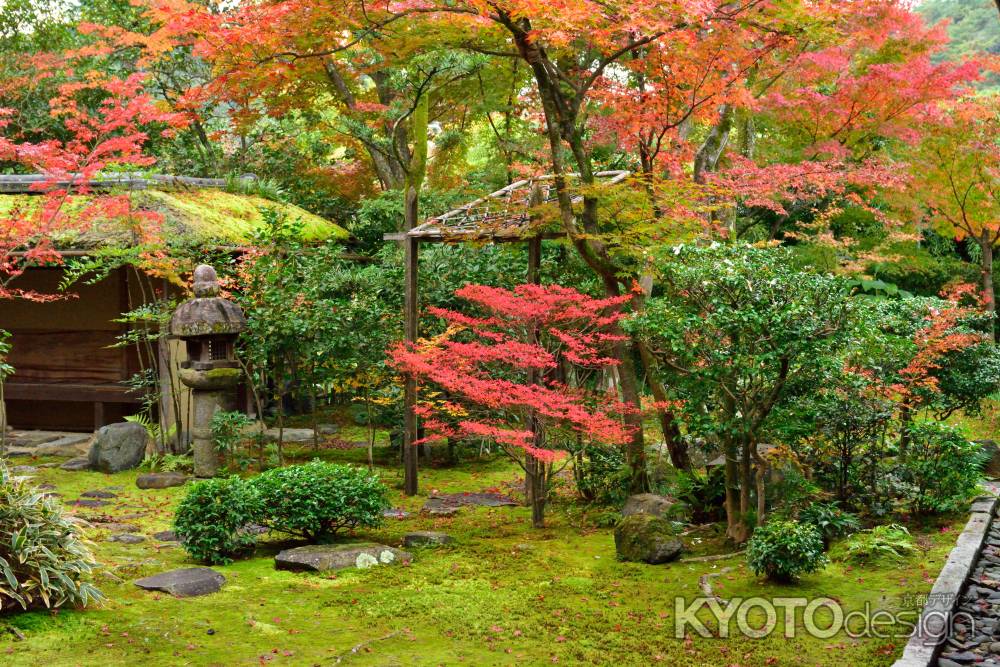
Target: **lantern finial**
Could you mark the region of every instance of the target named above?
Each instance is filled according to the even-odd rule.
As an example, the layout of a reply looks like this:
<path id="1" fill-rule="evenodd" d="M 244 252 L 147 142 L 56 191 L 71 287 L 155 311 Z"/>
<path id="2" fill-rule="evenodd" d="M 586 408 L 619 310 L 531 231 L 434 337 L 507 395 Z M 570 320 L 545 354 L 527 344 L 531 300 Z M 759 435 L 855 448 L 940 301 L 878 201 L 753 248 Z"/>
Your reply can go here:
<path id="1" fill-rule="evenodd" d="M 213 267 L 208 265 L 198 265 L 194 272 L 193 289 L 196 298 L 208 298 L 218 296 L 220 290 L 217 273 Z"/>

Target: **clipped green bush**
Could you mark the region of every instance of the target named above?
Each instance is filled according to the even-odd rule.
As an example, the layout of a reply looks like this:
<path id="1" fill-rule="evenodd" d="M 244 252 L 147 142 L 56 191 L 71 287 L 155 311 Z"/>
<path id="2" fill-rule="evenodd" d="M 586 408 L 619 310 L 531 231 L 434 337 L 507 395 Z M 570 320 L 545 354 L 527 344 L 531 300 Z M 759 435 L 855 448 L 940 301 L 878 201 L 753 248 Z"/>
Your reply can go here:
<path id="1" fill-rule="evenodd" d="M 316 461 L 308 463 L 269 470 L 251 480 L 264 509 L 263 523 L 271 529 L 312 540 L 333 538 L 339 531 L 360 526 L 373 527 L 380 525 L 383 518 L 383 511 L 389 507 L 388 491 L 377 476 L 362 468 Z"/>
<path id="2" fill-rule="evenodd" d="M 77 521 L 64 515 L 58 502 L 28 483 L 26 478 L 13 475 L 4 463 L 0 461 L 0 614 L 17 609 L 56 608 L 67 604 L 81 606 L 104 599 L 103 595 L 85 579 L 97 565 L 79 534 Z"/>
<path id="3" fill-rule="evenodd" d="M 894 524 L 888 524 L 875 527 L 869 530 L 858 532 L 842 543 L 837 545 L 835 556 L 837 560 L 846 561 L 861 564 L 870 564 L 885 559 L 897 561 L 916 551 L 913 540 L 909 532 L 905 527 Z"/>
<path id="4" fill-rule="evenodd" d="M 256 545 L 256 535 L 247 529 L 250 525 L 261 521 L 261 506 L 255 487 L 235 475 L 227 478 L 209 479 L 193 483 L 178 507 L 175 517 L 175 532 L 186 551 L 197 560 L 212 564 L 226 564 L 237 558 L 252 553 Z"/>
<path id="5" fill-rule="evenodd" d="M 818 529 L 814 525 L 784 520 L 772 520 L 762 526 L 757 527 L 749 541 L 746 553 L 747 563 L 756 574 L 765 574 L 770 580 L 786 583 L 796 580 L 799 576 L 822 569 L 829 563 L 824 553 L 822 537 Z"/>

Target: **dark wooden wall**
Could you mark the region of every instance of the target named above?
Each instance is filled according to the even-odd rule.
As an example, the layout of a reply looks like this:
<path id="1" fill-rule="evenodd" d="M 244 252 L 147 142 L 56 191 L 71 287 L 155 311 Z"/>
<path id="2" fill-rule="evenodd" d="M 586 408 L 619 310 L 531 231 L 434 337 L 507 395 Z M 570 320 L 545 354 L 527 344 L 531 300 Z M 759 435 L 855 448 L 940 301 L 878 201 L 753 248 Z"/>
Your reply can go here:
<path id="1" fill-rule="evenodd" d="M 111 423 L 137 411 L 137 405 L 119 401 L 127 399 L 122 382 L 139 368 L 135 350 L 112 347 L 125 325 L 113 321 L 129 308 L 127 270 L 118 270 L 96 285 L 74 285 L 71 297 L 41 304 L 24 300 L 0 301 L 0 327 L 12 333 L 12 349 L 9 360 L 16 370 L 6 386 L 8 422 L 14 427 L 90 431 L 100 422 Z M 62 274 L 59 268 L 31 269 L 17 280 L 17 286 L 47 294 L 57 293 Z"/>

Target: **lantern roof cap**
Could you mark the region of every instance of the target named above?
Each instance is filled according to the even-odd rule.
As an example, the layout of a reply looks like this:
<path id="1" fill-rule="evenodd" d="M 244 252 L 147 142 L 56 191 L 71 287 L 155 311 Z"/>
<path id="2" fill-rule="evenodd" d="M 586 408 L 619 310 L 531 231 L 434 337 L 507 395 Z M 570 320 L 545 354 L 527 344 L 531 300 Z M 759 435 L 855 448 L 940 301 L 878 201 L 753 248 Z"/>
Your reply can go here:
<path id="1" fill-rule="evenodd" d="M 210 265 L 199 265 L 194 272 L 193 289 L 195 297 L 184 302 L 176 309 L 170 321 L 169 329 L 172 336 L 184 338 L 239 334 L 246 326 L 246 320 L 241 307 L 232 301 L 219 296 L 220 289 L 216 271 Z"/>

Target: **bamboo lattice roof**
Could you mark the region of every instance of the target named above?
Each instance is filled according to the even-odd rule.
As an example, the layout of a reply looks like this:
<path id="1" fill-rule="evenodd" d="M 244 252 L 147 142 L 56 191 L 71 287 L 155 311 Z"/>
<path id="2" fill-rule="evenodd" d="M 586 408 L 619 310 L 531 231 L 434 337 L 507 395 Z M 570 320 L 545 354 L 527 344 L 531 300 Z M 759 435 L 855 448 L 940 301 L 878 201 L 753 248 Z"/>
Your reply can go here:
<path id="1" fill-rule="evenodd" d="M 537 221 L 532 218 L 531 209 L 537 206 L 556 201 L 557 193 L 554 175 L 544 175 L 517 181 L 503 188 L 455 209 L 431 218 L 407 232 L 385 235 L 385 240 L 400 240 L 411 238 L 432 242 L 493 242 L 516 241 L 536 236 L 555 237 L 564 236 L 566 232 L 551 228 L 539 229 Z M 625 170 L 600 171 L 594 175 L 600 184 L 610 185 L 623 181 L 631 173 Z M 573 191 L 573 181 L 578 178 L 578 174 L 569 174 L 572 202 L 582 201 L 583 195 Z"/>

